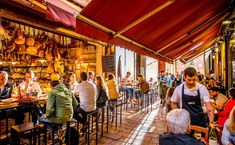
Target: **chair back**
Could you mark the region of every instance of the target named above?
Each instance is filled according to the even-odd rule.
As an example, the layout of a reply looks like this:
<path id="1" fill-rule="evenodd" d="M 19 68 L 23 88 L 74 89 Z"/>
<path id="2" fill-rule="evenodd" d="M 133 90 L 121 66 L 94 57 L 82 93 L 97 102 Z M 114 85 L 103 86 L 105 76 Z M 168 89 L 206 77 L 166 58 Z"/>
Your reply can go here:
<path id="1" fill-rule="evenodd" d="M 193 131 L 197 131 L 202 133 L 203 135 L 204 133 L 204 137 L 202 134 L 201 138 L 206 142 L 206 145 L 209 145 L 209 130 L 206 128 L 205 128 L 198 126 L 194 125 L 190 125 L 190 130 Z"/>

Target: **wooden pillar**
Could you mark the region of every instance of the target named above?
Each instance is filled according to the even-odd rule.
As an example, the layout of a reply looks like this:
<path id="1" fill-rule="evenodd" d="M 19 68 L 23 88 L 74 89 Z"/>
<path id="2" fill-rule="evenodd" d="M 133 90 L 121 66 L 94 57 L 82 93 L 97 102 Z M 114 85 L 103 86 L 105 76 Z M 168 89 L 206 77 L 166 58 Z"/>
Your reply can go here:
<path id="1" fill-rule="evenodd" d="M 233 48 L 229 46 L 230 37 L 226 35 L 225 38 L 225 49 L 226 53 L 225 57 L 226 61 L 225 60 L 226 64 L 225 63 L 226 67 L 226 78 L 225 76 L 226 80 L 226 87 L 227 89 L 231 88 L 232 84 L 232 74 L 233 72 L 232 67 L 233 69 L 232 62 L 232 49 L 230 48 Z"/>

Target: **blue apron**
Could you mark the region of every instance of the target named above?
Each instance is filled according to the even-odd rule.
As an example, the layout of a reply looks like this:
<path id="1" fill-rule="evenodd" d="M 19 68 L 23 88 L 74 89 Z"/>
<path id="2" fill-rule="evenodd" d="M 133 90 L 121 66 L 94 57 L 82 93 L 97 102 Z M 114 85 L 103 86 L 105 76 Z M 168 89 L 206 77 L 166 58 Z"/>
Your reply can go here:
<path id="1" fill-rule="evenodd" d="M 197 95 L 195 96 L 191 96 L 184 93 L 184 86 L 183 84 L 182 91 L 182 108 L 187 110 L 190 114 L 191 122 L 192 125 L 198 125 L 196 126 L 206 127 L 207 124 L 202 107 L 201 102 L 200 93 L 198 88 L 197 93 Z"/>

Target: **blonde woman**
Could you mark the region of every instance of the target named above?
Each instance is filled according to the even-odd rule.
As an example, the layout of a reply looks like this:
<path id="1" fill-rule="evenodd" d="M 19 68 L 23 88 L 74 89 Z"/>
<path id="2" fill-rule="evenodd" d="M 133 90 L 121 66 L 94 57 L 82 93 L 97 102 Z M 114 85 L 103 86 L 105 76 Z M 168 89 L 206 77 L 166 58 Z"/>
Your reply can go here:
<path id="1" fill-rule="evenodd" d="M 115 100 L 119 98 L 119 94 L 117 80 L 116 82 L 114 74 L 109 74 L 108 77 L 107 87 L 108 89 L 108 94 L 109 100 Z"/>

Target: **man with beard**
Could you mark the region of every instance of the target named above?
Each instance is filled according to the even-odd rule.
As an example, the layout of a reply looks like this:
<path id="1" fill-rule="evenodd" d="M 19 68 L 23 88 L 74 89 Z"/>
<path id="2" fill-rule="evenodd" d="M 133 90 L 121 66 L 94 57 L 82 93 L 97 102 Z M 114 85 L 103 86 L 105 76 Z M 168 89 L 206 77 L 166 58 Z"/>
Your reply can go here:
<path id="1" fill-rule="evenodd" d="M 207 121 L 205 116 L 203 110 L 202 106 L 205 104 L 210 123 L 214 122 L 214 115 L 212 106 L 210 102 L 210 96 L 208 91 L 206 87 L 203 85 L 197 82 L 196 70 L 192 67 L 189 67 L 184 70 L 184 76 L 185 82 L 178 86 L 175 89 L 171 99 L 171 105 L 173 109 L 177 108 L 177 103 L 179 103 L 180 108 L 185 109 L 190 113 L 191 120 L 191 124 L 203 127 L 207 127 Z"/>

